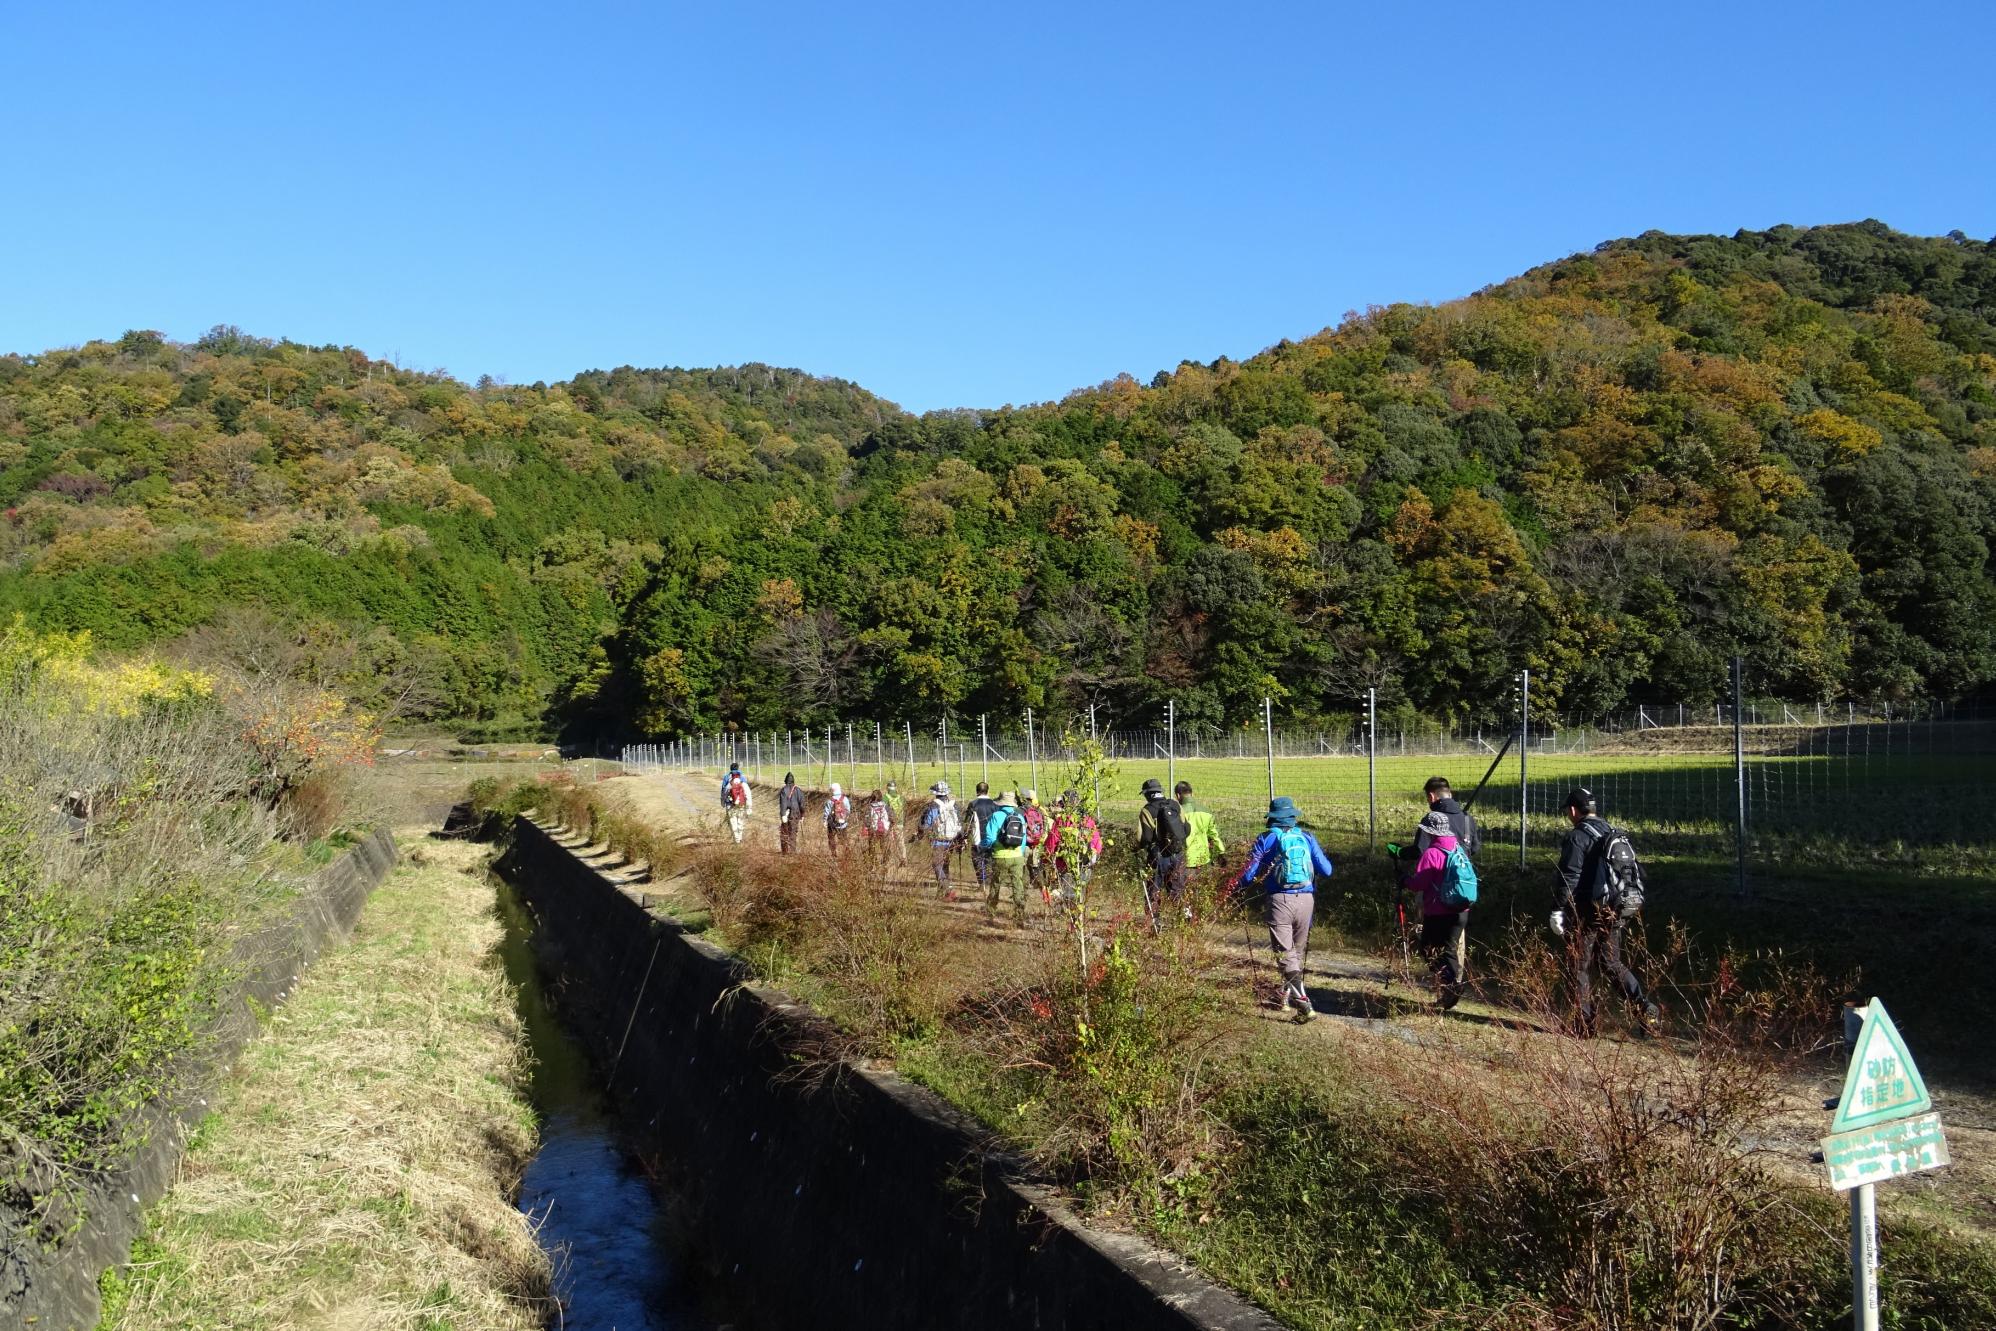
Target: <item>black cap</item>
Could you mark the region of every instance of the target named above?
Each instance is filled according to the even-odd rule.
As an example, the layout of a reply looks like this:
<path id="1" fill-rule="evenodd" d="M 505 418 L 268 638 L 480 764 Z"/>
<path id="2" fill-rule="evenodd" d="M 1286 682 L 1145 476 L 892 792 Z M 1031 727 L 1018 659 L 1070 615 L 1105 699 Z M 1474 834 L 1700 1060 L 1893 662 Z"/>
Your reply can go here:
<path id="1" fill-rule="evenodd" d="M 1596 799 L 1593 792 L 1583 787 L 1576 787 L 1568 792 L 1563 808 L 1578 810 L 1583 813 L 1593 813 L 1596 809 Z"/>
<path id="2" fill-rule="evenodd" d="M 1140 792 L 1145 796 L 1160 795 L 1164 792 L 1161 782 L 1153 778 L 1143 781 Z"/>
<path id="3" fill-rule="evenodd" d="M 790 772 L 786 772 L 784 775 L 783 780 L 785 784 L 794 784 L 794 774 Z"/>
<path id="4" fill-rule="evenodd" d="M 739 762 L 731 762 L 729 772 L 739 772 L 740 768 Z"/>

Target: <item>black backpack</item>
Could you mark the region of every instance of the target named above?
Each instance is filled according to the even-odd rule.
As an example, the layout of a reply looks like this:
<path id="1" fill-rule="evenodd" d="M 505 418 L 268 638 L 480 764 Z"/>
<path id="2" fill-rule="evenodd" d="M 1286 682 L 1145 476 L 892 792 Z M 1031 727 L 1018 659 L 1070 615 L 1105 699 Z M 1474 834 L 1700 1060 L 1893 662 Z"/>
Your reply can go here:
<path id="1" fill-rule="evenodd" d="M 1592 903 L 1625 915 L 1633 914 L 1642 908 L 1646 896 L 1639 860 L 1627 830 L 1609 826 L 1589 849 L 1587 873 L 1584 880 Z"/>
<path id="2" fill-rule="evenodd" d="M 1148 805 L 1147 810 L 1151 815 L 1156 834 L 1156 853 L 1161 856 L 1174 856 L 1183 852 L 1186 846 L 1187 834 L 1180 807 L 1174 800 L 1158 799 Z"/>
<path id="3" fill-rule="evenodd" d="M 1006 817 L 997 834 L 996 847 L 1004 849 L 1018 849 L 1024 844 L 1026 833 L 1026 824 L 1023 816 L 1016 809 L 1005 811 Z"/>

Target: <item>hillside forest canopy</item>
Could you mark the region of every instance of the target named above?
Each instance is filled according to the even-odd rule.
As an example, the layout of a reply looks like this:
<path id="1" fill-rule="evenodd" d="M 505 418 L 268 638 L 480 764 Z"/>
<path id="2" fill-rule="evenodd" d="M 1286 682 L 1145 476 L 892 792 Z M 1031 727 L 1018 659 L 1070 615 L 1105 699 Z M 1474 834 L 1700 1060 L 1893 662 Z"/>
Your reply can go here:
<path id="1" fill-rule="evenodd" d="M 1039 406 L 911 415 L 852 383 L 759 365 L 707 370 L 618 368 L 527 386 L 403 369 L 346 347 L 312 347 L 220 327 L 188 345 L 145 331 L 0 363 L 0 615 L 116 648 L 195 643 L 211 654 L 276 631 L 371 711 L 474 725 L 487 734 L 649 735 L 1039 710 L 1056 718 L 1093 703 L 1115 724 L 1147 724 L 1173 698 L 1182 724 L 1235 725 L 1273 698 L 1278 717 L 1307 724 L 1347 715 L 1368 686 L 1392 709 L 1465 724 L 1503 715 L 1519 667 L 1534 669 L 1536 707 L 1584 717 L 1643 702 L 1706 703 L 1722 693 L 1736 651 L 1757 693 L 1804 701 L 1960 699 L 1996 681 L 1996 247 L 1960 236 L 1920 238 L 1871 223 L 1614 241 L 1445 305 L 1387 305 L 1242 361 L 1186 362 L 1145 384 L 1126 376 Z"/>

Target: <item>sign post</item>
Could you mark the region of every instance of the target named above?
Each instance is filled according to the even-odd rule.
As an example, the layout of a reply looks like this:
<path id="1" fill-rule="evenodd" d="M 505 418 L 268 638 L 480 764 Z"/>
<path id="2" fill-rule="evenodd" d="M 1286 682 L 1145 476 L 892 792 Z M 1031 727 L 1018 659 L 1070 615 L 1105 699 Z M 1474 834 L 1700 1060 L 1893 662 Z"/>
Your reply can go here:
<path id="1" fill-rule="evenodd" d="M 1882 1180 L 1949 1165 L 1950 1161 L 1939 1115 L 1933 1112 L 1931 1098 L 1903 1040 L 1881 1002 L 1874 998 L 1866 1009 L 1846 1009 L 1847 1042 L 1853 1052 L 1829 1135 L 1822 1140 L 1823 1158 L 1833 1189 L 1850 1192 L 1850 1259 L 1853 1276 L 1853 1331 L 1878 1331 L 1880 1320 L 1875 1184 Z M 1863 1023 L 1850 1033 L 1860 1016 Z"/>

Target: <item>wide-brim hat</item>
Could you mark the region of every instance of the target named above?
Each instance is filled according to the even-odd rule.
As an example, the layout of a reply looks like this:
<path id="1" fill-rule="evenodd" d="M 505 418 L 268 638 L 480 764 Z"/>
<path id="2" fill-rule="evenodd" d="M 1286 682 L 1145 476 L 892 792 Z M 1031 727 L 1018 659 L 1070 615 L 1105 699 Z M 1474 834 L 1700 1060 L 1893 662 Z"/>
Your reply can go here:
<path id="1" fill-rule="evenodd" d="M 930 793 L 939 797 L 950 797 L 951 791 L 949 784 L 945 781 L 939 781 L 930 787 Z"/>
<path id="2" fill-rule="evenodd" d="M 1271 800 L 1266 820 L 1270 823 L 1284 822 L 1293 823 L 1299 818 L 1299 813 L 1291 797 L 1282 796 Z"/>
<path id="3" fill-rule="evenodd" d="M 1448 814 L 1438 811 L 1429 811 L 1421 821 L 1419 829 L 1437 837 L 1447 836 L 1454 837 L 1456 833 Z"/>

